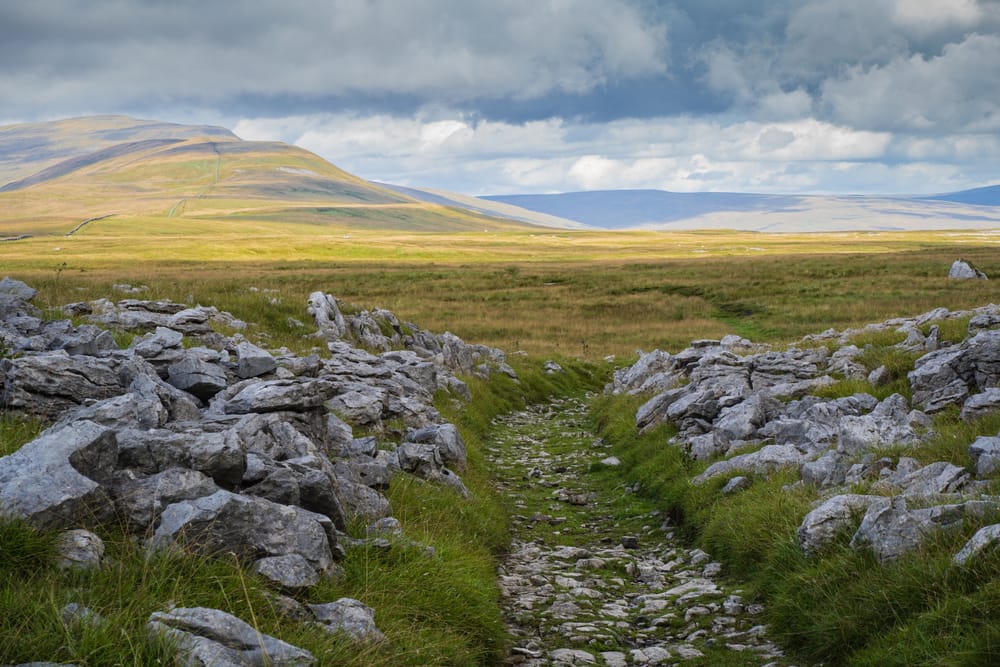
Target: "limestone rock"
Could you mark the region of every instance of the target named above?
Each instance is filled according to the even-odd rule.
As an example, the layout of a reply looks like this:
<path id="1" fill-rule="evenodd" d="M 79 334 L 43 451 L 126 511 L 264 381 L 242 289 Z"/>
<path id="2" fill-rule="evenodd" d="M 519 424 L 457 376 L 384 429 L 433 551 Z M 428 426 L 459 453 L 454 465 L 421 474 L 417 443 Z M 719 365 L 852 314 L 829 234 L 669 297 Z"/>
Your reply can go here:
<path id="1" fill-rule="evenodd" d="M 692 479 L 693 484 L 701 484 L 715 477 L 724 476 L 736 471 L 745 471 L 765 474 L 784 467 L 799 467 L 805 460 L 805 456 L 792 445 L 768 445 L 755 452 L 736 456 L 726 460 L 717 462 L 708 467 L 704 472 Z"/>
<path id="2" fill-rule="evenodd" d="M 290 591 L 294 591 L 306 589 L 319 583 L 320 578 L 313 566 L 300 554 L 294 553 L 278 556 L 266 557 L 255 562 L 252 567 L 252 571 L 284 589 Z"/>
<path id="3" fill-rule="evenodd" d="M 197 607 L 193 608 L 176 608 L 166 612 L 155 612 L 150 616 L 147 626 L 151 633 L 165 636 L 176 644 L 186 665 L 200 665 L 218 667 L 308 667 L 316 664 L 316 659 L 310 653 L 268 635 L 264 635 L 242 620 L 230 614 L 217 610 Z"/>
<path id="4" fill-rule="evenodd" d="M 21 410 L 48 419 L 55 419 L 66 410 L 77 406 L 89 399 L 105 399 L 125 392 L 113 361 L 86 356 L 71 356 L 62 351 L 31 356 L 0 360 L 0 377 L 4 378 L 3 404 L 10 408 Z"/>
<path id="5" fill-rule="evenodd" d="M 404 437 L 405 442 L 433 444 L 436 448 L 444 465 L 449 465 L 460 471 L 465 470 L 467 466 L 466 447 L 456 427 L 452 424 L 435 424 L 424 428 L 408 431 Z"/>
<path id="6" fill-rule="evenodd" d="M 221 490 L 213 495 L 172 504 L 163 511 L 160 524 L 150 541 L 154 547 L 166 546 L 179 540 L 207 553 L 234 553 L 247 560 L 258 560 L 263 557 L 296 554 L 303 556 L 317 571 L 325 571 L 333 561 L 332 546 L 336 544 L 332 524 L 326 517 L 298 508 L 277 504 L 264 499 L 242 496 Z"/>
<path id="7" fill-rule="evenodd" d="M 986 389 L 982 392 L 971 396 L 964 401 L 961 411 L 961 418 L 965 421 L 971 421 L 996 411 L 1000 408 L 1000 388 L 992 387 Z"/>
<path id="8" fill-rule="evenodd" d="M 23 518 L 40 527 L 52 528 L 94 525 L 109 517 L 113 508 L 102 484 L 109 481 L 114 470 L 117 448 L 114 432 L 93 422 L 82 421 L 51 428 L 13 454 L 0 458 L 0 512 Z"/>
<path id="9" fill-rule="evenodd" d="M 227 381 L 225 370 L 217 364 L 204 360 L 193 354 L 187 354 L 179 360 L 168 367 L 168 382 L 173 386 L 189 393 L 205 401 L 209 399 L 227 387 Z"/>
<path id="10" fill-rule="evenodd" d="M 241 341 L 236 348 L 237 364 L 236 373 L 238 377 L 245 379 L 259 376 L 274 371 L 278 364 L 270 353 L 246 341 Z"/>
<path id="11" fill-rule="evenodd" d="M 964 565 L 971 560 L 988 550 L 994 549 L 1000 541 L 1000 524 L 993 524 L 979 529 L 954 556 L 952 561 L 957 565 Z"/>
<path id="12" fill-rule="evenodd" d="M 880 496 L 849 494 L 835 496 L 827 500 L 811 511 L 805 516 L 797 531 L 798 544 L 806 555 L 816 554 L 832 541 L 837 534 L 859 523 L 863 514 L 871 507 L 889 506 L 889 499 Z"/>
<path id="13" fill-rule="evenodd" d="M 104 542 L 100 537 L 89 531 L 81 529 L 74 529 L 63 532 L 59 537 L 57 548 L 59 553 L 58 566 L 65 568 L 79 568 L 84 569 L 100 567 L 105 550 Z"/>
<path id="14" fill-rule="evenodd" d="M 118 468 L 131 468 L 147 474 L 154 474 L 172 467 L 179 467 L 201 472 L 211 477 L 221 486 L 232 488 L 238 486 L 242 479 L 246 464 L 245 454 L 240 442 L 233 432 L 205 432 L 193 424 L 178 424 L 172 429 L 126 429 L 118 431 Z"/>
<path id="15" fill-rule="evenodd" d="M 330 398 L 334 388 L 330 383 L 320 380 L 296 378 L 288 380 L 272 380 L 251 382 L 243 387 L 231 398 L 225 401 L 223 408 L 226 414 L 262 413 L 284 411 L 300 412 L 317 408 Z"/>
<path id="16" fill-rule="evenodd" d="M 952 530 L 960 528 L 967 513 L 981 513 L 983 503 L 975 504 L 971 502 L 954 505 L 942 505 L 923 509 L 909 510 L 904 496 L 896 496 L 890 502 L 870 506 L 851 542 L 852 547 L 870 547 L 878 561 L 885 562 L 896 559 L 904 554 L 920 548 L 928 536 L 939 530 Z"/>
<path id="17" fill-rule="evenodd" d="M 349 598 L 340 598 L 334 602 L 323 604 L 311 604 L 307 606 L 318 621 L 329 633 L 343 633 L 355 640 L 365 642 L 381 642 L 385 640 L 385 636 L 376 626 L 374 618 L 375 614 L 373 610 L 357 600 Z"/>
<path id="18" fill-rule="evenodd" d="M 989 477 L 1000 471 L 1000 437 L 979 436 L 970 446 L 968 452 L 975 466 L 976 476 L 980 478 Z"/>
<path id="19" fill-rule="evenodd" d="M 959 258 L 954 261 L 950 268 L 948 276 L 951 279 L 972 279 L 987 280 L 986 274 L 975 268 L 969 263 Z"/>
<path id="20" fill-rule="evenodd" d="M 148 476 L 141 476 L 132 471 L 123 471 L 117 474 L 112 489 L 116 509 L 126 523 L 140 530 L 144 529 L 155 524 L 163 510 L 169 505 L 178 502 L 208 496 L 219 490 L 214 481 L 206 475 L 198 471 L 177 467 L 173 467 Z"/>

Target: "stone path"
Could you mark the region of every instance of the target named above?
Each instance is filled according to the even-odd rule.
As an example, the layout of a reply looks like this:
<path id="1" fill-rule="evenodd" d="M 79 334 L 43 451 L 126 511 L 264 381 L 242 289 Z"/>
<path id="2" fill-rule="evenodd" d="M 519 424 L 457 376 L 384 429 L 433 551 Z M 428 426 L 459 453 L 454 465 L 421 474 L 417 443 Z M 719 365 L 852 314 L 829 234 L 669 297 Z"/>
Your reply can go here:
<path id="1" fill-rule="evenodd" d="M 730 590 L 718 577 L 721 567 L 702 551 L 683 547 L 659 511 L 618 482 L 606 445 L 587 430 L 585 408 L 581 401 L 565 399 L 499 418 L 489 453 L 502 487 L 514 508 L 514 541 L 499 573 L 508 623 L 516 641 L 507 665 L 604 665 L 611 667 L 638 665 L 787 665 L 778 648 L 767 639 L 759 605 L 746 603 L 738 590 Z"/>

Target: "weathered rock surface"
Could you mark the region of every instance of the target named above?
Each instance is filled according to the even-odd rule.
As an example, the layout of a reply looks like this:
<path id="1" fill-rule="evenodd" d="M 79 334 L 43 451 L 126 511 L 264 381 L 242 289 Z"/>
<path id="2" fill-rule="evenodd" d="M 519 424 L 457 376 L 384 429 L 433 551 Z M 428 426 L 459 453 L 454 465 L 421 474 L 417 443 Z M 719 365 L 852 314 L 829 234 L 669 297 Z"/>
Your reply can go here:
<path id="1" fill-rule="evenodd" d="M 163 547 L 178 541 L 209 553 L 233 553 L 249 562 L 265 557 L 299 554 L 318 572 L 324 572 L 333 562 L 336 538 L 332 523 L 326 517 L 295 507 L 283 505 L 261 498 L 244 496 L 221 490 L 209 496 L 174 503 L 165 508 L 160 517 L 160 523 L 151 539 L 153 547 Z"/>
<path id="2" fill-rule="evenodd" d="M 83 421 L 50 429 L 11 455 L 0 458 L 0 512 L 26 519 L 41 527 L 64 528 L 95 525 L 110 517 L 112 507 L 104 484 L 110 482 L 115 466 L 117 446 L 114 431 L 92 422 Z"/>
<path id="3" fill-rule="evenodd" d="M 358 641 L 365 642 L 381 642 L 385 640 L 384 634 L 376 627 L 374 610 L 357 600 L 349 598 L 342 598 L 330 603 L 306 605 L 316 619 L 329 633 L 343 633 Z"/>
<path id="4" fill-rule="evenodd" d="M 987 275 L 980 270 L 975 268 L 966 261 L 957 258 L 950 267 L 948 277 L 952 279 L 972 279 L 987 280 Z"/>
<path id="5" fill-rule="evenodd" d="M 151 633 L 165 636 L 175 643 L 183 657 L 183 664 L 219 667 L 308 667 L 316 664 L 316 658 L 308 652 L 270 636 L 261 633 L 239 618 L 218 610 L 197 607 L 193 608 L 176 608 L 167 612 L 155 612 L 150 616 L 147 626 Z"/>
<path id="6" fill-rule="evenodd" d="M 689 457 L 711 461 L 704 472 L 691 480 L 696 485 L 718 477 L 733 479 L 719 493 L 735 493 L 742 485 L 740 472 L 766 477 L 778 469 L 797 469 L 801 479 L 792 488 L 807 484 L 822 490 L 825 500 L 803 518 L 799 531 L 800 546 L 808 555 L 819 552 L 841 531 L 853 532 L 852 546 L 871 549 L 879 560 L 887 562 L 920 548 L 933 533 L 954 528 L 962 520 L 981 521 L 984 508 L 1000 511 L 1000 499 L 984 495 L 988 481 L 1000 474 L 1000 436 L 982 436 L 969 446 L 970 469 L 954 461 L 917 460 L 905 454 L 933 435 L 933 414 L 960 406 L 962 419 L 972 422 L 1000 409 L 1000 307 L 991 305 L 969 311 L 934 310 L 912 318 L 899 318 L 840 332 L 832 330 L 804 338 L 803 344 L 817 342 L 817 347 L 777 351 L 742 340 L 694 341 L 689 348 L 673 354 L 656 351 L 642 355 L 633 366 L 617 371 L 606 392 L 654 393 L 636 412 L 636 426 L 643 431 L 667 422 L 678 431 L 664 446 L 681 446 Z M 896 393 L 880 401 L 867 392 L 839 398 L 823 398 L 817 389 L 834 384 L 834 376 L 870 382 L 874 390 L 895 381 L 900 371 L 862 366 L 866 351 L 851 343 L 855 336 L 897 331 L 906 338 L 895 346 L 901 353 L 920 355 L 907 375 L 913 400 Z M 968 336 L 958 344 L 943 339 L 938 322 L 968 317 Z"/>

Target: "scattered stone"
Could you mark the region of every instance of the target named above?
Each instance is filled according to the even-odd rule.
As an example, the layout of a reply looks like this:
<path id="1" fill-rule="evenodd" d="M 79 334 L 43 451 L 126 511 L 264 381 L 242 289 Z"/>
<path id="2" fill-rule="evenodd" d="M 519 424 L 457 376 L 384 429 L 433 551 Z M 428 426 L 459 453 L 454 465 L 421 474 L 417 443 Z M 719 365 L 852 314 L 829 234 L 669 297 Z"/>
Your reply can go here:
<path id="1" fill-rule="evenodd" d="M 954 261 L 950 268 L 948 276 L 951 279 L 972 279 L 987 280 L 986 274 L 975 268 L 968 262 L 959 258 Z"/>
<path id="2" fill-rule="evenodd" d="M 953 561 L 956 565 L 964 565 L 986 551 L 995 548 L 1000 540 L 1000 524 L 993 524 L 979 529 L 966 543 L 958 553 L 954 556 Z"/>
<path id="3" fill-rule="evenodd" d="M 37 438 L 9 456 L 0 458 L 0 511 L 25 519 L 41 528 L 68 528 L 74 526 L 96 525 L 111 515 L 112 507 L 108 494 L 102 484 L 110 481 L 116 461 L 116 438 L 112 430 L 87 420 L 48 429 Z"/>
<path id="4" fill-rule="evenodd" d="M 325 604 L 311 604 L 307 606 L 318 621 L 329 633 L 344 633 L 356 641 L 377 643 L 385 640 L 384 634 L 375 626 L 374 611 L 357 600 L 349 598 L 342 598 L 334 602 Z"/>
<path id="5" fill-rule="evenodd" d="M 82 529 L 74 529 L 63 532 L 60 536 L 57 544 L 58 558 L 57 565 L 62 568 L 78 568 L 83 569 L 100 568 L 105 550 L 104 542 L 100 537 L 89 531 Z"/>

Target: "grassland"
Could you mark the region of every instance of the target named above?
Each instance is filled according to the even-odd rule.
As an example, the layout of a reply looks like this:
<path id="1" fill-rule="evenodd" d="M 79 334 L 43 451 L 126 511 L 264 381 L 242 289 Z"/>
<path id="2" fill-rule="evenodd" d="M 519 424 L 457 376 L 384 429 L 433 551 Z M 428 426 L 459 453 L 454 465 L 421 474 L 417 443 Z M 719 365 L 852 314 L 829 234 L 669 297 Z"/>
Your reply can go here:
<path id="1" fill-rule="evenodd" d="M 1000 275 L 999 235 L 981 232 L 872 233 L 777 235 L 726 232 L 636 233 L 500 230 L 441 234 L 232 219 L 158 218 L 115 217 L 92 223 L 72 237 L 45 236 L 0 244 L 0 264 L 4 271 L 41 289 L 40 302 L 50 305 L 110 295 L 113 283 L 148 285 L 148 296 L 215 305 L 249 321 L 266 323 L 274 340 L 295 349 L 303 345 L 302 332 L 287 326 L 288 317 L 303 319 L 306 296 L 321 289 L 364 307 L 381 306 L 432 330 L 449 330 L 468 340 L 541 355 L 598 357 L 633 354 L 636 349 L 681 349 L 692 339 L 736 333 L 758 340 L 789 341 L 829 327 L 842 328 L 944 306 L 957 309 L 996 301 L 995 282 L 947 280 L 949 264 L 961 255 L 991 275 Z"/>
<path id="2" fill-rule="evenodd" d="M 218 306 L 254 324 L 248 335 L 269 346 L 305 350 L 316 342 L 289 318 L 307 321 L 304 304 L 310 291 L 323 290 L 363 307 L 381 306 L 434 331 L 451 330 L 469 341 L 528 351 L 529 358 L 514 357 L 523 382 L 472 383 L 476 402 L 457 412 L 449 403 L 439 406 L 464 431 L 473 467 L 466 480 L 478 501 L 456 512 L 453 498 L 424 484 L 397 484 L 391 499 L 408 534 L 436 547 L 441 558 L 430 564 L 416 552 L 352 550 L 345 564 L 348 578 L 314 593 L 330 599 L 346 594 L 379 608 L 379 624 L 393 639 L 393 645 L 364 651 L 284 621 L 240 563 L 178 559 L 152 563 L 112 529 L 106 534 L 116 565 L 97 575 L 81 578 L 50 566 L 51 539 L 16 525 L 0 525 L 0 543 L 22 557 L 0 576 L 0 635 L 19 638 L 0 660 L 26 660 L 44 646 L 55 657 L 91 665 L 168 660 L 169 647 L 149 643 L 142 625 L 149 612 L 168 603 L 217 606 L 254 619 L 261 629 L 301 645 L 333 664 L 496 664 L 505 648 L 493 579 L 494 556 L 505 544 L 504 508 L 492 491 L 479 448 L 492 416 L 547 396 L 601 386 L 605 367 L 591 365 L 608 354 L 629 357 L 638 348 L 681 349 L 693 339 L 736 333 L 763 341 L 786 342 L 829 327 L 843 328 L 945 306 L 954 310 L 996 301 L 996 282 L 947 280 L 949 264 L 960 255 L 991 275 L 1000 275 L 999 236 L 984 232 L 766 235 L 749 233 L 593 233 L 513 228 L 443 233 L 361 228 L 320 219 L 281 224 L 256 215 L 195 213 L 174 216 L 116 216 L 91 223 L 70 238 L 53 234 L 0 244 L 0 271 L 41 289 L 35 302 L 56 316 L 60 304 L 112 295 L 115 283 L 149 286 L 141 296 Z M 654 502 L 685 518 L 691 537 L 714 552 L 770 602 L 777 631 L 802 657 L 839 664 L 837 648 L 849 642 L 854 664 L 885 664 L 904 645 L 914 649 L 901 655 L 928 663 L 950 654 L 946 643 L 965 636 L 956 625 L 996 611 L 995 584 L 995 562 L 985 563 L 985 571 L 952 575 L 943 571 L 953 543 L 887 574 L 844 547 L 816 566 L 792 552 L 794 525 L 813 497 L 777 493 L 783 479 L 758 485 L 746 504 L 719 502 L 713 488 L 695 494 L 684 481 L 695 471 L 662 444 L 663 432 L 641 437 L 629 429 L 635 406 L 614 402 L 597 407 L 604 434 L 619 447 L 633 480 L 641 481 Z M 114 633 L 94 628 L 75 631 L 57 620 L 56 611 L 72 595 L 113 620 Z M 0 426 L 0 443 L 9 452 L 40 428 L 5 417 Z M 963 645 L 971 661 L 991 655 L 992 625 L 979 620 L 977 637 Z M 572 372 L 557 384 L 540 372 L 539 360 L 554 356 Z M 889 617 L 906 618 L 906 623 L 879 623 Z"/>

